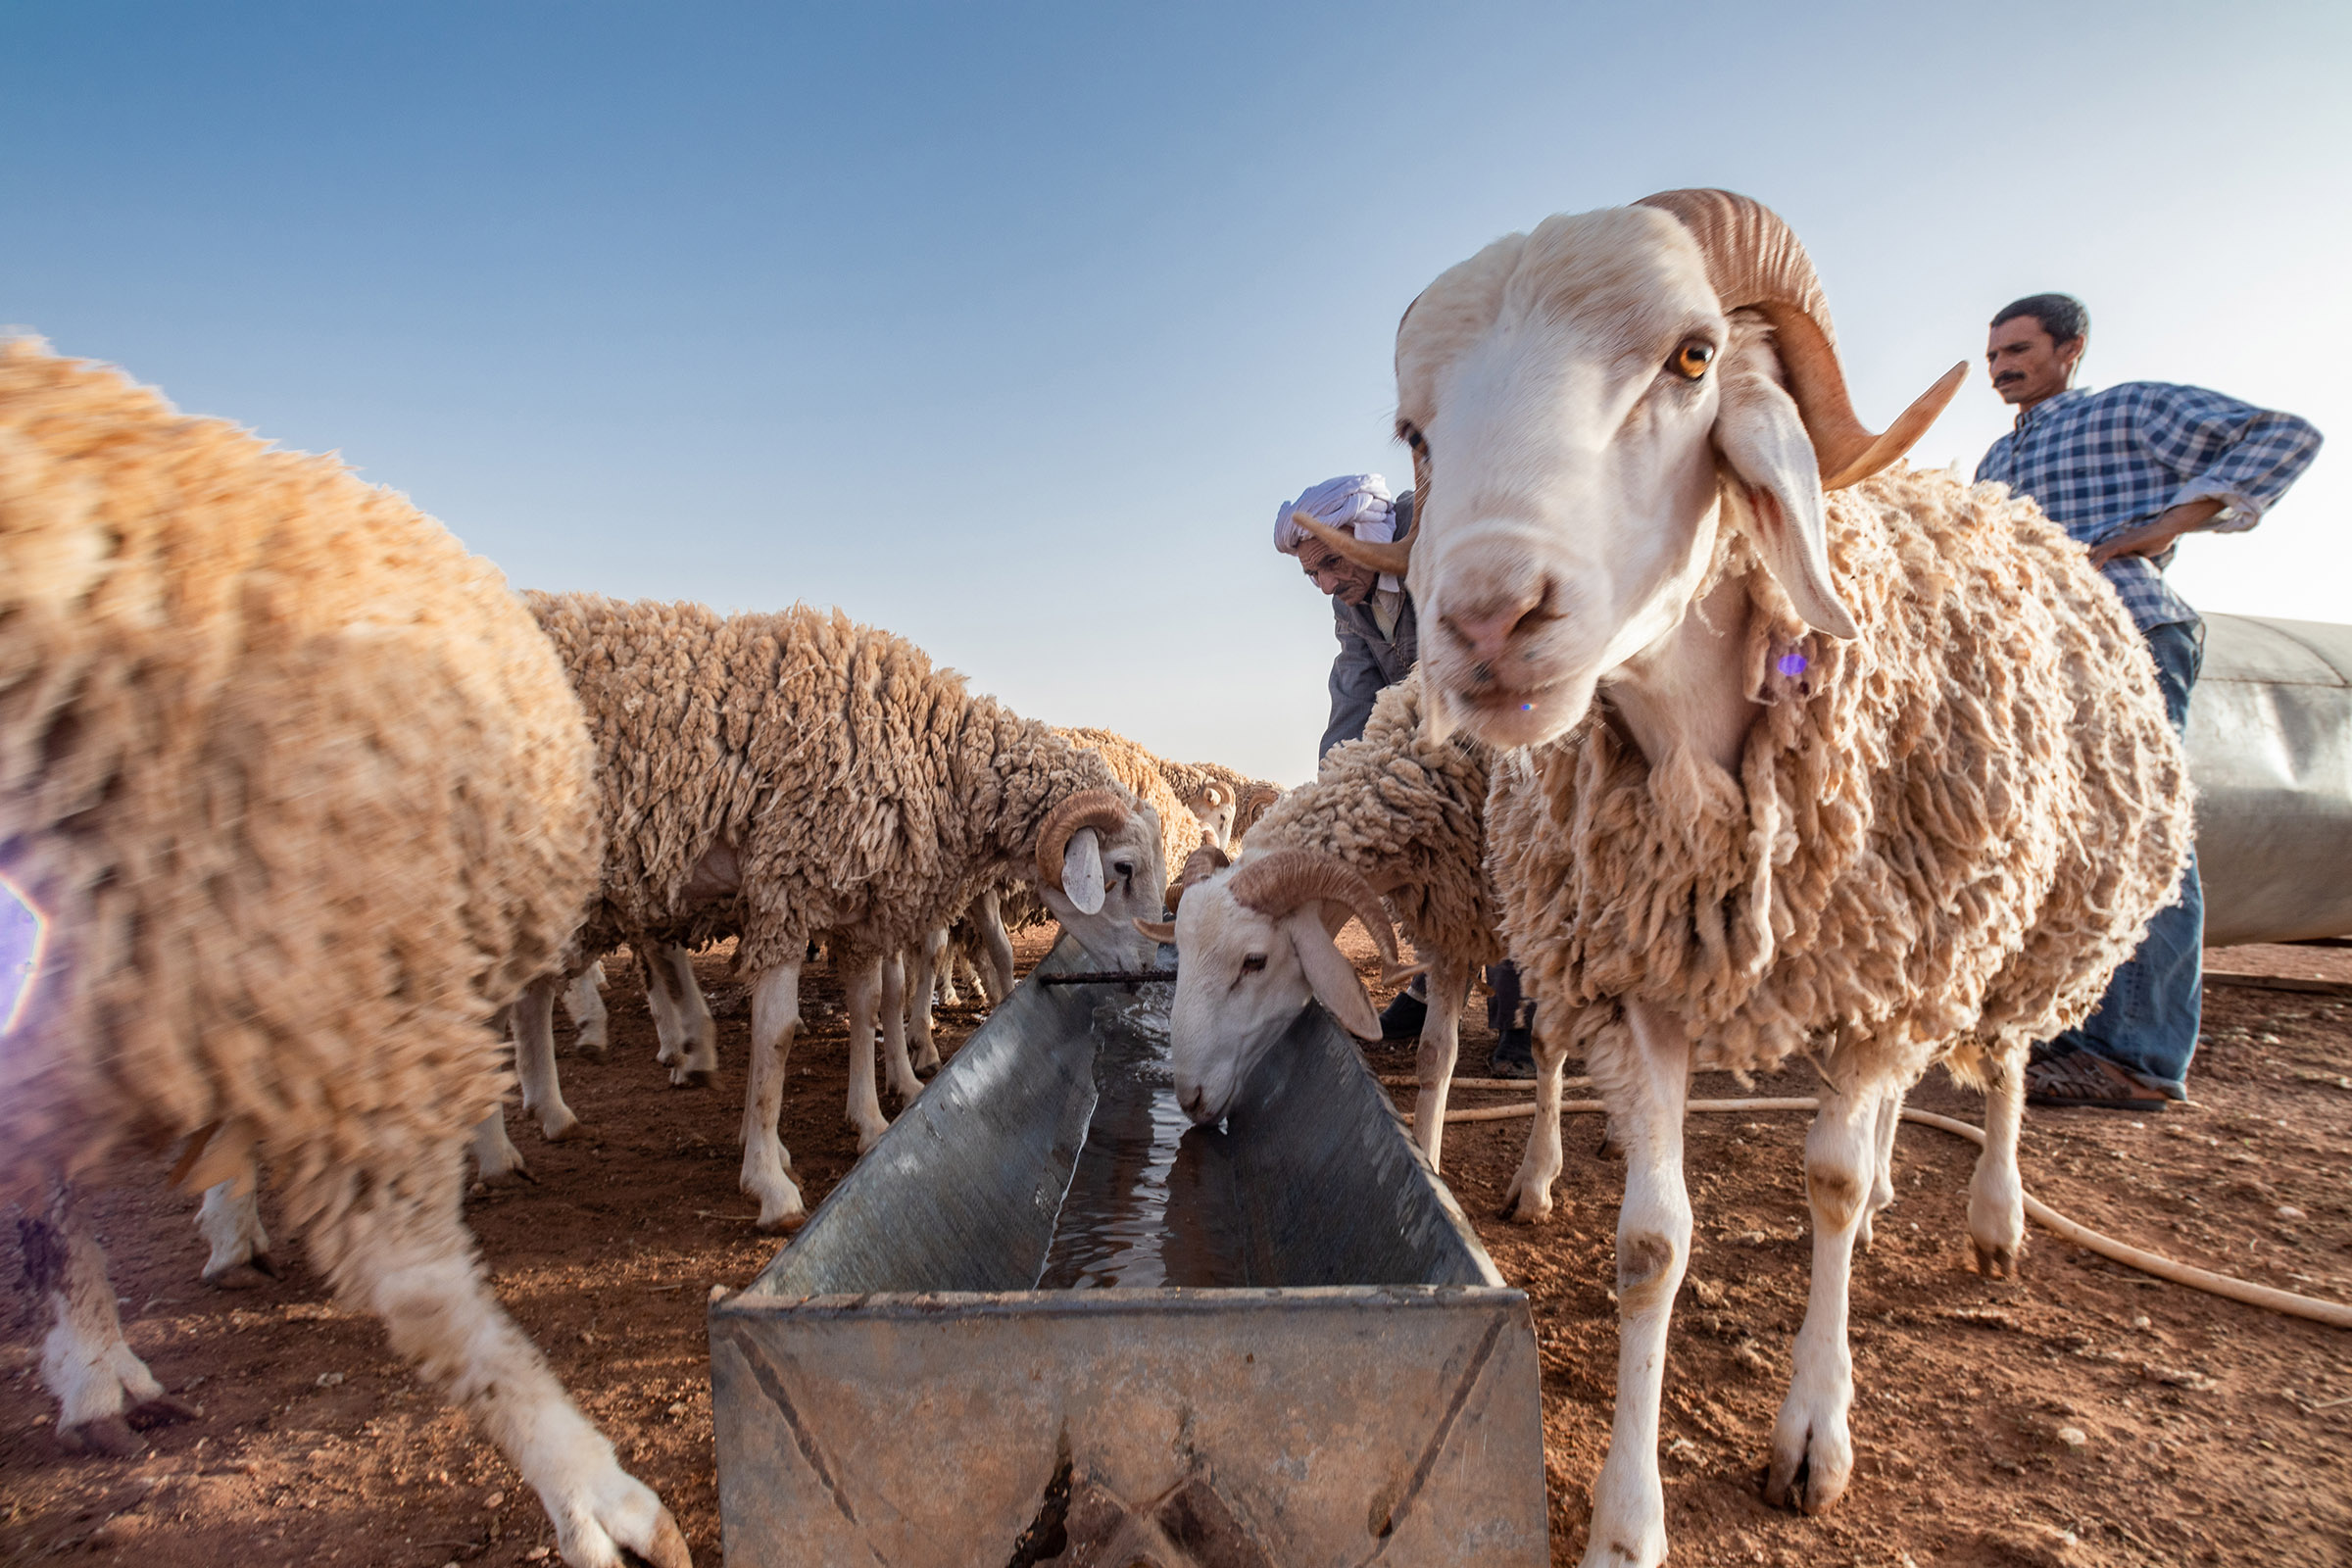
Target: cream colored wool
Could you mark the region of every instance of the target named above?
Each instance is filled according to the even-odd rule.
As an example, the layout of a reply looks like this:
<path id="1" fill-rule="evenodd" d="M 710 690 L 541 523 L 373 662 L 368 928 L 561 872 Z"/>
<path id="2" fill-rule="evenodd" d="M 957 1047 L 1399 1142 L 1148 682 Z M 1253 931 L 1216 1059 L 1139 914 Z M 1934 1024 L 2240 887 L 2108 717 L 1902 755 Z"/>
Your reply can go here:
<path id="1" fill-rule="evenodd" d="M 1157 812 L 1162 844 L 1169 873 L 1173 875 L 1205 838 L 1200 819 L 1169 783 L 1166 763 L 1139 744 L 1114 732 L 1093 727 L 1064 727 L 1056 731 L 1072 745 L 1096 750 L 1102 756 L 1121 784 Z"/>
<path id="2" fill-rule="evenodd" d="M 1281 787 L 1268 781 L 1252 779 L 1232 768 L 1213 762 L 1174 762 L 1162 760 L 1159 764 L 1171 787 L 1188 806 L 1202 798 L 1208 785 L 1214 783 L 1227 791 L 1236 808 L 1232 837 L 1237 847 L 1256 820 L 1284 793 Z"/>
<path id="3" fill-rule="evenodd" d="M 1457 957 L 1471 971 L 1504 956 L 1497 935 L 1498 909 L 1484 869 L 1486 807 L 1490 786 L 1487 749 L 1463 734 L 1432 743 L 1420 731 L 1420 682 L 1410 677 L 1380 693 L 1361 738 L 1336 746 L 1325 756 L 1316 781 L 1285 793 L 1257 823 L 1249 854 L 1253 858 L 1288 850 L 1315 851 L 1348 864 L 1382 892 L 1415 952 L 1424 958 L 1442 953 Z"/>
<path id="4" fill-rule="evenodd" d="M 2007 1057 L 2081 1021 L 2174 888 L 2190 843 L 2190 800 L 2181 747 L 2168 723 L 2144 643 L 2110 587 L 2039 510 L 1991 487 L 1900 468 L 1827 497 L 1830 555 L 1863 635 L 1847 643 L 1809 633 L 1733 525 L 1725 527 L 1714 570 L 1745 581 L 1751 605 L 1745 678 L 1761 708 L 1737 779 L 1686 755 L 1654 770 L 1600 711 L 1579 731 L 1497 766 L 1490 809 L 1491 870 L 1504 898 L 1504 929 L 1551 1035 L 1606 1071 L 1623 998 L 1656 1002 L 1690 1024 L 1697 1067 L 1759 1072 L 1811 1046 L 1836 1081 L 1852 1067 L 1912 1082 L 1941 1053 L 1958 1075 L 1981 1084 L 1987 1053 Z M 1791 653 L 1807 662 L 1794 677 L 1777 667 Z"/>
<path id="5" fill-rule="evenodd" d="M 1033 878 L 1037 832 L 1051 807 L 1082 789 L 1121 789 L 1107 761 L 981 695 L 904 638 L 811 607 L 726 616 L 702 606 L 534 592 L 524 595 L 580 693 L 597 745 L 609 850 L 585 947 L 662 941 L 695 946 L 719 935 L 739 935 L 735 971 L 748 976 L 802 957 L 811 936 L 826 939 L 837 966 L 909 947 L 950 923 L 989 882 Z M 732 853 L 740 893 L 714 892 L 694 873 L 719 848 Z"/>
<path id="6" fill-rule="evenodd" d="M 559 961 L 597 864 L 598 826 L 581 710 L 544 640 L 495 569 L 395 493 L 364 484 L 333 459 L 277 451 L 224 421 L 185 417 L 116 372 L 19 341 L 0 346 L 0 868 L 49 919 L 49 949 L 21 1026 L 0 1041 L 0 1198 L 25 1198 L 53 1171 L 86 1171 L 125 1139 L 159 1147 L 207 1127 L 224 1159 L 263 1140 L 295 1215 L 333 1273 L 344 1231 L 314 1224 L 399 1183 L 456 1221 L 459 1140 L 510 1083 L 486 1021 L 535 973 Z"/>

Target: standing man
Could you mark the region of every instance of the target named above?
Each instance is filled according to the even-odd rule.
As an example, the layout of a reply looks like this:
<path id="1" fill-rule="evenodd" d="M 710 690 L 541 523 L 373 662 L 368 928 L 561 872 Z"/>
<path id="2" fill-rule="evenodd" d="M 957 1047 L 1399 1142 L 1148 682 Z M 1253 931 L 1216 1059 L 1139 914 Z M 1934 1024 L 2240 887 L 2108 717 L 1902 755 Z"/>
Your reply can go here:
<path id="1" fill-rule="evenodd" d="M 2087 310 L 2071 295 L 2042 293 L 2011 303 L 1992 319 L 1986 357 L 1993 387 L 2019 411 L 2013 431 L 1993 444 L 1975 474 L 2032 498 L 2078 542 L 2112 583 L 2148 644 L 2172 723 L 2180 730 L 2203 657 L 2203 623 L 2162 577 L 2180 535 L 2198 531 L 2249 530 L 2311 463 L 2322 437 L 2308 421 L 2191 386 L 2136 381 L 2094 392 L 2071 386 L 2087 344 Z M 2081 1027 L 2035 1047 L 2026 1077 L 2030 1103 L 2160 1110 L 2169 1100 L 2185 1100 L 2185 1075 L 2196 1045 L 2201 1009 L 2202 895 L 2192 850 L 2176 902 L 2158 912 L 2139 951 L 2117 971 L 2099 1006 Z"/>
<path id="2" fill-rule="evenodd" d="M 1275 534 L 1276 549 L 1298 559 L 1302 569 L 1332 601 L 1339 651 L 1329 673 L 1330 716 L 1318 747 L 1318 759 L 1338 744 L 1361 737 L 1379 693 L 1408 675 L 1418 655 L 1415 611 L 1401 579 L 1403 551 L 1392 548 L 1407 539 L 1413 523 L 1413 492 L 1392 498 L 1382 475 L 1362 474 L 1331 478 L 1278 508 Z M 1491 1076 L 1532 1080 L 1532 1006 L 1522 994 L 1516 965 L 1507 960 L 1488 966 L 1489 1019 L 1498 1038 L 1488 1064 Z M 1380 1014 L 1385 1040 L 1416 1039 L 1426 1018 L 1426 979 L 1418 976 Z M 1344 557 L 1298 522 L 1301 514 L 1396 558 L 1396 571 L 1385 571 Z"/>

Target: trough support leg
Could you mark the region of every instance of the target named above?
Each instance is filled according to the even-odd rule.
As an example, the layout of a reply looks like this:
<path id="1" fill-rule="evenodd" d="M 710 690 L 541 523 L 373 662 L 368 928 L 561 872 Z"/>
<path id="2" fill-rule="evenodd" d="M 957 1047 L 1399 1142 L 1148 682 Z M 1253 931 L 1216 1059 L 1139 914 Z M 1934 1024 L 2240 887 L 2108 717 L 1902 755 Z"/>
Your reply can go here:
<path id="1" fill-rule="evenodd" d="M 558 982 L 552 975 L 533 980 L 509 1010 L 524 1110 L 537 1117 L 544 1137 L 551 1142 L 562 1142 L 578 1134 L 579 1122 L 562 1097 L 554 1047 L 553 1023 Z"/>
<path id="2" fill-rule="evenodd" d="M 1823 1096 L 1806 1144 L 1806 1183 L 1813 1227 L 1813 1261 L 1807 1311 L 1794 1343 L 1791 1385 L 1772 1436 L 1765 1500 L 1812 1514 L 1828 1509 L 1840 1497 L 1850 1478 L 1853 1456 L 1848 1421 L 1853 1386 L 1847 1328 L 1853 1244 L 1869 1200 L 1875 1171 L 1877 1120 L 1881 1103 L 1895 1091 L 1893 1085 L 1866 1083 L 1836 1088 Z"/>
<path id="3" fill-rule="evenodd" d="M 1416 1062 L 1417 1089 L 1414 1119 L 1414 1138 L 1426 1156 L 1433 1172 L 1439 1171 L 1449 1084 L 1457 1060 L 1460 1014 L 1468 997 L 1468 964 L 1441 957 L 1430 968 L 1427 989 L 1428 1001 Z"/>
<path id="4" fill-rule="evenodd" d="M 42 1215 L 20 1211 L 19 1228 L 26 1277 L 33 1295 L 47 1299 L 52 1324 L 42 1343 L 38 1373 L 43 1387 L 58 1402 L 57 1436 L 66 1451 L 126 1456 L 146 1447 L 131 1427 L 195 1415 L 194 1409 L 169 1395 L 125 1342 L 103 1251 L 80 1218 L 71 1188 L 61 1182 L 54 1187 Z"/>
<path id="5" fill-rule="evenodd" d="M 739 1187 L 760 1202 L 760 1229 L 796 1228 L 807 1216 L 802 1195 L 789 1174 L 791 1160 L 778 1132 L 789 1052 L 801 1022 L 798 1001 L 801 961 L 788 961 L 762 972 L 755 982 L 752 1000 L 752 1037 L 744 1114 L 740 1136 L 745 1151 Z"/>
<path id="6" fill-rule="evenodd" d="M 216 1183 L 205 1191 L 196 1221 L 199 1235 L 209 1246 L 209 1256 L 202 1270 L 203 1283 L 220 1289 L 248 1289 L 278 1273 L 269 1253 L 270 1241 L 260 1219 L 258 1200 L 258 1172 L 249 1161 L 244 1175 Z"/>
<path id="7" fill-rule="evenodd" d="M 2026 1247 L 2024 1193 L 2018 1163 L 2018 1149 L 2024 1102 L 2024 1053 L 2010 1053 L 1992 1061 L 1986 1097 L 1985 1142 L 1969 1182 L 1968 1226 L 1978 1270 L 1988 1277 L 2016 1277 Z"/>
<path id="8" fill-rule="evenodd" d="M 556 1530 L 558 1547 L 565 1563 L 619 1568 L 624 1548 L 662 1568 L 690 1568 L 690 1554 L 681 1532 L 654 1493 L 620 1469 L 610 1443 L 574 1406 L 541 1355 L 487 1290 L 474 1247 L 458 1220 L 459 1149 L 452 1143 L 351 1175 L 344 1204 L 334 1205 L 310 1229 L 311 1248 L 347 1304 L 374 1312 L 384 1322 L 391 1346 L 470 1417 L 537 1493 Z"/>
<path id="9" fill-rule="evenodd" d="M 570 981 L 564 994 L 564 1008 L 575 1029 L 574 1052 L 592 1060 L 604 1061 L 609 1054 L 609 1019 L 602 993 L 607 978 L 599 959 Z"/>
<path id="10" fill-rule="evenodd" d="M 1531 1122 L 1522 1161 L 1503 1197 L 1502 1216 L 1520 1223 L 1537 1223 L 1548 1217 L 1552 1208 L 1551 1188 L 1563 1166 L 1561 1111 L 1566 1041 L 1554 1041 L 1546 1032 L 1545 1019 L 1558 1011 L 1537 1008 L 1533 1028 L 1533 1051 L 1537 1068 L 1536 1112 Z"/>
<path id="11" fill-rule="evenodd" d="M 1658 1466 L 1658 1432 L 1663 1374 L 1672 1306 L 1689 1262 L 1692 1219 L 1683 1173 L 1683 1132 L 1690 1074 L 1689 1033 L 1678 1017 L 1642 1004 L 1626 1004 L 1631 1042 L 1616 1061 L 1595 1051 L 1592 1066 L 1614 1127 L 1623 1137 L 1628 1173 L 1616 1239 L 1620 1346 L 1615 1408 L 1608 1453 L 1593 1489 L 1593 1510 L 1583 1568 L 1656 1568 L 1668 1553 L 1662 1489 Z"/>

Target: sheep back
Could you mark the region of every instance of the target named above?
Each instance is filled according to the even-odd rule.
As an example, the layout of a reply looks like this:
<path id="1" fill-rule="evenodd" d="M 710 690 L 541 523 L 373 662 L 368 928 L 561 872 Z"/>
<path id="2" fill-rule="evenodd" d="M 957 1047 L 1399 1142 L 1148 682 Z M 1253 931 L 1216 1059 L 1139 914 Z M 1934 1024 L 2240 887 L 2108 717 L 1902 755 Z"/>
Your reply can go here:
<path id="1" fill-rule="evenodd" d="M 719 935 L 738 934 L 737 970 L 748 975 L 801 957 L 811 935 L 839 939 L 847 952 L 887 952 L 949 925 L 987 882 L 1026 873 L 1037 828 L 1053 804 L 1078 789 L 1117 787 L 1109 766 L 989 698 L 970 694 L 960 673 L 936 666 L 916 645 L 828 608 L 724 615 L 702 605 L 535 592 L 524 595 L 579 692 L 596 744 L 608 850 L 584 950 L 618 941 L 665 940 L 695 945 Z M 734 853 L 740 892 L 720 898 L 696 885 L 696 870 L 720 846 Z"/>
<path id="2" fill-rule="evenodd" d="M 1650 765 L 1599 706 L 1582 729 L 1499 767 L 1488 821 L 1507 942 L 1545 1004 L 1574 1010 L 1572 1033 L 1589 1043 L 1630 996 L 1674 1008 L 1692 1025 L 1703 1067 L 1765 1071 L 1807 1044 L 1893 1053 L 1912 1076 L 1947 1047 L 1956 1072 L 1977 1079 L 1985 1050 L 2007 1053 L 2080 1022 L 2174 889 L 2190 842 L 2190 799 L 2181 747 L 2167 720 L 2147 648 L 2110 586 L 2038 509 L 2001 490 L 1900 468 L 1828 497 L 1830 554 L 1863 635 L 1844 643 L 1809 632 L 1733 524 L 1723 528 L 1715 568 L 1747 584 L 1746 683 L 1759 709 L 1737 778 L 1686 754 Z"/>
<path id="3" fill-rule="evenodd" d="M 1501 959 L 1496 903 L 1485 872 L 1485 808 L 1490 788 L 1488 752 L 1464 734 L 1434 742 L 1421 731 L 1420 682 L 1416 674 L 1381 692 L 1361 737 L 1331 748 L 1314 782 L 1285 793 L 1261 817 L 1253 830 L 1252 854 L 1297 848 L 1328 853 L 1363 873 L 1384 895 L 1417 953 L 1446 952 L 1475 965 Z"/>
<path id="4" fill-rule="evenodd" d="M 561 954 L 595 872 L 597 827 L 586 728 L 561 667 L 499 573 L 396 493 L 364 484 L 333 459 L 277 451 L 222 420 L 186 417 L 114 370 L 19 342 L 0 346 L 0 867 L 48 920 L 48 948 L 20 1025 L 0 1043 L 0 1179 L 19 1192 L 42 1170 L 87 1168 L 128 1135 L 158 1142 L 220 1126 L 224 1147 L 266 1139 L 297 1184 L 328 1163 L 452 1142 L 505 1087 L 487 1018 Z"/>

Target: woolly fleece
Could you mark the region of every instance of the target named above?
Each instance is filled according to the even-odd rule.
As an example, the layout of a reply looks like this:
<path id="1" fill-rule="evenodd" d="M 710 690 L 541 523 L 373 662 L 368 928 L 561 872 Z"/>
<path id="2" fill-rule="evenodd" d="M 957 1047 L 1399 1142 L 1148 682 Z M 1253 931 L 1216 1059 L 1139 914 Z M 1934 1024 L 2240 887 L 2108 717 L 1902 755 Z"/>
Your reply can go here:
<path id="1" fill-rule="evenodd" d="M 1762 1072 L 1810 1046 L 1835 1082 L 1892 1074 L 1909 1083 L 1941 1054 L 1964 1080 L 1982 1083 L 1987 1051 L 2006 1057 L 2082 1020 L 2173 891 L 2190 844 L 2190 794 L 2181 747 L 2166 719 L 2149 654 L 2111 587 L 2039 510 L 1991 487 L 1900 468 L 1827 497 L 1830 557 L 1863 635 L 1847 643 L 1810 633 L 1755 559 L 1728 509 L 1712 580 L 1743 579 L 1751 605 L 1745 679 L 1760 708 L 1737 777 L 1685 754 L 1652 768 L 1598 706 L 1581 730 L 1497 765 L 1490 808 L 1491 871 L 1504 898 L 1504 936 L 1543 1003 L 1540 1016 L 1600 1070 L 1622 1029 L 1616 999 L 1638 996 L 1677 1011 L 1692 1028 L 1696 1067 Z"/>

